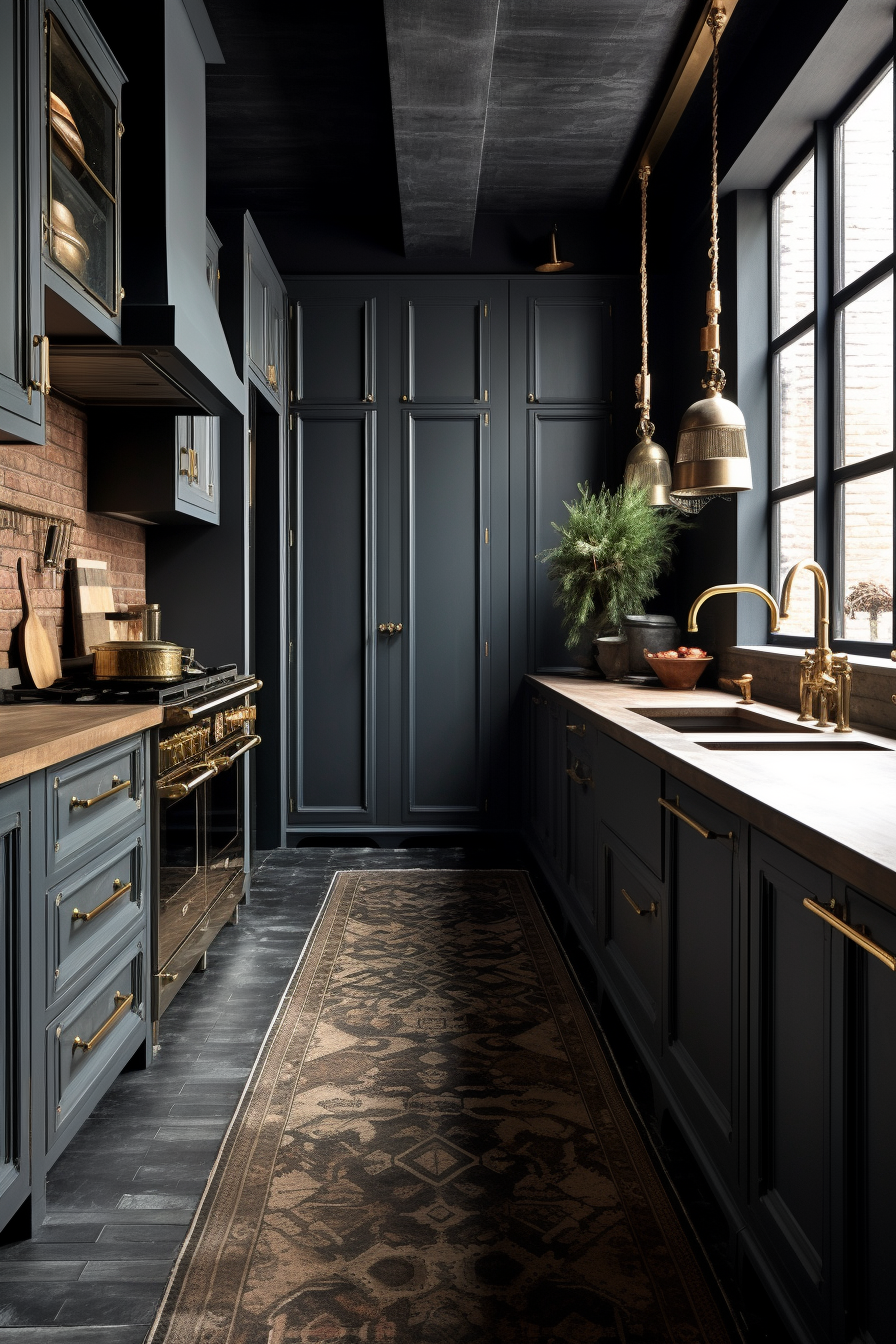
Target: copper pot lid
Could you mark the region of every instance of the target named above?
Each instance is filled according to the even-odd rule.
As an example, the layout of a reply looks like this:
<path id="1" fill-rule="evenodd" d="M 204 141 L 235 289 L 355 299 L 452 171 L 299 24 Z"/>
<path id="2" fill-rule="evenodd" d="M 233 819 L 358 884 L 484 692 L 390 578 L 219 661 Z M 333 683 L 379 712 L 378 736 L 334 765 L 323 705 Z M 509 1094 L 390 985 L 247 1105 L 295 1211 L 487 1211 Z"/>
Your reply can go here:
<path id="1" fill-rule="evenodd" d="M 183 646 L 179 646 L 167 641 L 125 640 L 108 641 L 92 646 L 90 651 L 154 651 L 180 653 L 184 651 Z"/>

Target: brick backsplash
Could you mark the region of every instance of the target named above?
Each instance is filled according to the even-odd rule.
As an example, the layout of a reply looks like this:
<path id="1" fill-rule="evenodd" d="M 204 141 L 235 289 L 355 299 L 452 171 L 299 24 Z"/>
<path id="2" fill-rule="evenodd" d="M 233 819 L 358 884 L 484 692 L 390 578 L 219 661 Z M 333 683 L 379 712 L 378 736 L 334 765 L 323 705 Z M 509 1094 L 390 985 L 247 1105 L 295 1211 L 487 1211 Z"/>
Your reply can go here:
<path id="1" fill-rule="evenodd" d="M 106 561 L 116 606 L 145 601 L 145 531 L 142 526 L 87 512 L 87 414 L 52 395 L 48 400 L 46 445 L 42 447 L 16 443 L 0 443 L 0 506 L 22 507 L 70 518 L 74 521 L 69 556 Z M 22 618 L 22 603 L 16 565 L 18 555 L 27 555 L 32 602 L 47 626 L 53 625 L 63 656 L 74 652 L 63 641 L 63 631 L 68 639 L 70 626 L 63 622 L 63 603 L 70 601 L 67 581 L 50 571 L 38 571 L 38 541 L 31 533 L 0 529 L 0 669 L 18 665 L 16 629 Z"/>

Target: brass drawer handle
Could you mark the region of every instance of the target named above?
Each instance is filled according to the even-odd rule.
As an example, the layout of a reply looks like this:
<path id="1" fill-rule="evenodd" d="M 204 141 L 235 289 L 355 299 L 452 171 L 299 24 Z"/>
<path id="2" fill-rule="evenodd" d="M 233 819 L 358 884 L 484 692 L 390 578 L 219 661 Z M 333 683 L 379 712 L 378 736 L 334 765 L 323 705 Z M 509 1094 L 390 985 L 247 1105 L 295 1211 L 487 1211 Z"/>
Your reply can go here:
<path id="1" fill-rule="evenodd" d="M 214 700 L 191 706 L 177 706 L 166 712 L 166 723 L 181 723 L 191 721 L 194 717 L 203 715 L 208 711 L 239 697 L 261 689 L 264 683 L 259 679 L 254 679 L 251 684 L 240 688 L 236 696 L 232 691 Z"/>
<path id="2" fill-rule="evenodd" d="M 173 983 L 177 981 L 179 977 L 179 973 L 161 972 L 156 976 L 161 986 Z"/>
<path id="3" fill-rule="evenodd" d="M 261 737 L 255 734 L 248 737 L 234 752 L 211 759 L 208 764 L 215 767 L 218 772 L 227 771 L 237 759 L 261 743 Z"/>
<path id="4" fill-rule="evenodd" d="M 677 794 L 673 802 L 662 797 L 657 800 L 660 806 L 671 812 L 675 816 L 700 834 L 704 839 L 711 840 L 734 841 L 734 833 L 730 831 L 726 833 L 718 833 L 708 830 L 687 814 L 680 808 Z"/>
<path id="5" fill-rule="evenodd" d="M 127 780 L 118 783 L 118 776 L 113 776 L 113 787 L 106 791 L 90 799 L 83 800 L 73 796 L 70 804 L 71 808 L 88 808 L 130 787 L 131 781 Z"/>
<path id="6" fill-rule="evenodd" d="M 896 958 L 869 938 L 857 928 L 850 926 L 842 919 L 819 905 L 809 898 L 804 898 L 802 903 L 804 907 L 816 915 L 884 964 L 892 971 L 896 971 Z"/>
<path id="7" fill-rule="evenodd" d="M 156 783 L 156 792 L 160 798 L 177 800 L 186 797 L 203 783 L 217 774 L 217 767 L 211 762 L 207 762 L 205 766 L 201 767 L 198 774 L 193 774 L 189 781 L 183 780 L 178 780 L 169 784 Z"/>
<path id="8" fill-rule="evenodd" d="M 567 731 L 575 734 L 580 737 L 584 738 L 586 734 L 586 725 L 568 724 L 566 726 Z"/>
<path id="9" fill-rule="evenodd" d="M 642 916 L 648 914 L 656 914 L 658 908 L 656 903 L 652 901 L 648 909 L 640 908 L 629 894 L 625 888 L 621 888 L 621 892 L 626 901 L 636 913 L 637 915 Z"/>
<path id="10" fill-rule="evenodd" d="M 574 767 L 567 767 L 566 772 L 573 782 L 579 785 L 586 785 L 594 789 L 595 785 L 593 776 L 582 777 L 578 775 L 576 767 L 580 764 L 577 759 Z"/>
<path id="11" fill-rule="evenodd" d="M 89 912 L 82 912 L 74 908 L 71 916 L 73 921 L 80 921 L 89 922 L 100 914 L 117 900 L 132 890 L 131 881 L 124 885 L 116 878 L 113 884 L 114 889 L 112 894 L 99 905 Z"/>
<path id="12" fill-rule="evenodd" d="M 113 1002 L 117 1005 L 114 1012 L 90 1039 L 85 1042 L 78 1035 L 73 1039 L 72 1046 L 72 1052 L 79 1048 L 86 1053 L 93 1049 L 113 1028 L 122 1017 L 130 1010 L 134 998 L 133 993 L 125 997 L 120 992 L 116 992 Z"/>

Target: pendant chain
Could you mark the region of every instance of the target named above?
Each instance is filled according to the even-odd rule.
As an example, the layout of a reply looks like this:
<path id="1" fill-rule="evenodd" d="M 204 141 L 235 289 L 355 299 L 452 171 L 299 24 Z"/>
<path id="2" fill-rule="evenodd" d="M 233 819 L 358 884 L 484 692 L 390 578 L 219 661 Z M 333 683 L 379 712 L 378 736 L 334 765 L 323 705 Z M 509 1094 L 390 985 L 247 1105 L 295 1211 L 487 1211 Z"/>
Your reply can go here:
<path id="1" fill-rule="evenodd" d="M 725 373 L 720 367 L 720 335 L 718 319 L 721 308 L 721 298 L 718 286 L 719 241 L 718 232 L 718 83 L 719 59 L 719 38 L 727 17 L 724 8 L 720 5 L 710 10 L 706 22 L 712 34 L 712 161 L 711 184 L 711 239 L 708 253 L 711 263 L 711 279 L 707 299 L 707 325 L 701 334 L 701 348 L 707 353 L 707 371 L 702 386 L 720 393 L 725 384 Z"/>
<path id="2" fill-rule="evenodd" d="M 648 368 L 648 301 L 647 278 L 647 188 L 651 170 L 646 164 L 638 170 L 638 175 L 641 186 L 641 249 L 640 272 L 641 328 L 641 372 L 637 390 L 639 396 L 635 406 L 641 413 L 638 429 L 639 438 L 651 437 L 654 427 L 649 420 L 650 404 L 650 386 Z"/>

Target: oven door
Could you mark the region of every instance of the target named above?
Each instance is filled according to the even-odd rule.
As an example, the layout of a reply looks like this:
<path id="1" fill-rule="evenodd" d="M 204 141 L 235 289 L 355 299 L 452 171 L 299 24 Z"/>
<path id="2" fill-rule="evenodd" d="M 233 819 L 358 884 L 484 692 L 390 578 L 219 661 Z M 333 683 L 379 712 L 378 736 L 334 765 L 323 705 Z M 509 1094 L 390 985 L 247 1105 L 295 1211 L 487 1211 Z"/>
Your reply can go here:
<path id="1" fill-rule="evenodd" d="M 217 774 L 205 785 L 206 801 L 207 887 L 210 906 L 236 879 L 242 884 L 244 855 L 243 778 L 243 757 L 260 742 L 259 736 L 243 734 L 221 744 L 212 759 Z"/>
<path id="2" fill-rule="evenodd" d="M 204 783 L 214 776 L 208 765 L 199 764 L 164 775 L 157 781 L 159 902 L 157 952 L 157 969 L 163 968 L 186 936 L 203 917 L 208 905 L 206 874 L 205 818 L 206 804 Z"/>

